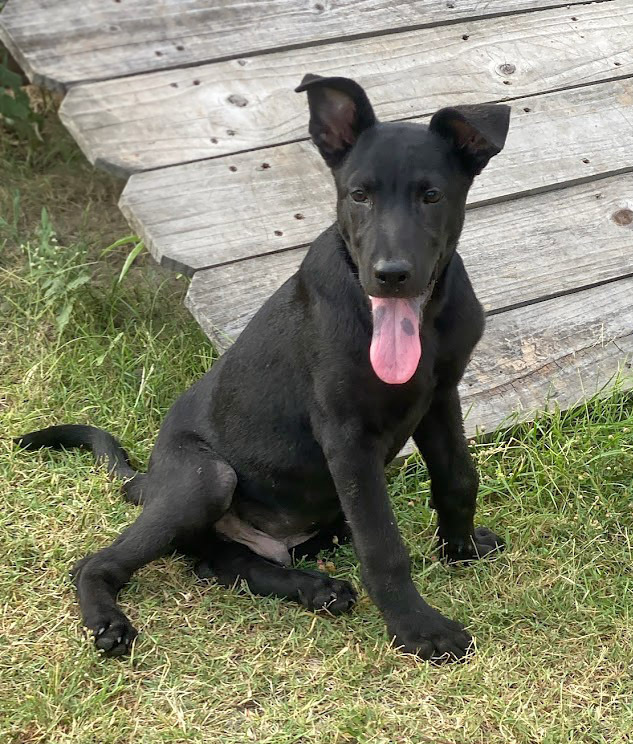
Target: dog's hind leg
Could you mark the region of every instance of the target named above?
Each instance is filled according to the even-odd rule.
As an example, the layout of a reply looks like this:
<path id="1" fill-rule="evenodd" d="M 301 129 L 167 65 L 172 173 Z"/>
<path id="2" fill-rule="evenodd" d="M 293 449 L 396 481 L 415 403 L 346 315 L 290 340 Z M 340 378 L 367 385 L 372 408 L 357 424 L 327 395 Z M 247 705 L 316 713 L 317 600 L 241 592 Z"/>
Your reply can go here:
<path id="1" fill-rule="evenodd" d="M 145 499 L 145 493 L 148 475 L 144 473 L 138 473 L 130 479 L 124 482 L 122 486 L 122 492 L 126 501 L 138 506 L 143 504 Z"/>
<path id="2" fill-rule="evenodd" d="M 305 559 L 311 560 L 316 558 L 321 551 L 332 551 L 351 540 L 351 530 L 342 513 L 339 517 L 330 525 L 322 529 L 315 535 L 304 542 L 297 545 L 290 550 L 294 561 Z"/>
<path id="3" fill-rule="evenodd" d="M 350 609 L 356 600 L 356 592 L 349 582 L 334 579 L 321 572 L 291 568 L 280 565 L 258 555 L 242 544 L 218 540 L 207 557 L 198 563 L 195 570 L 199 578 L 214 579 L 224 586 L 232 587 L 242 580 L 253 594 L 278 597 L 296 602 L 313 611 L 325 610 L 332 614 L 340 614 Z"/>
<path id="4" fill-rule="evenodd" d="M 93 632 L 96 646 L 108 656 L 120 656 L 128 650 L 137 632 L 116 604 L 117 594 L 135 571 L 168 551 L 199 540 L 201 536 L 212 531 L 212 526 L 230 506 L 236 482 L 235 472 L 226 462 L 199 456 L 184 458 L 181 467 L 159 467 L 147 476 L 143 490 L 151 496 L 137 520 L 118 537 L 113 544 L 80 561 L 75 568 L 74 575 L 84 625 Z"/>

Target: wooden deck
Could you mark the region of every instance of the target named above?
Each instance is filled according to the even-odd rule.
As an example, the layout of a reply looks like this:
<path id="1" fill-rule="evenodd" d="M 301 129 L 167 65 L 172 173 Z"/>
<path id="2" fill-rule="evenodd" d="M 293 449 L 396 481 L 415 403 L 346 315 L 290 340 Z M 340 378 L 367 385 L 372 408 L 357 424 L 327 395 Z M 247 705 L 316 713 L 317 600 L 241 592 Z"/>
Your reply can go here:
<path id="1" fill-rule="evenodd" d="M 490 321 L 461 388 L 468 431 L 491 430 L 516 417 L 527 418 L 553 401 L 564 409 L 608 387 L 619 372 L 625 386 L 633 384 L 633 0 L 605 0 L 593 3 L 546 0 L 236 0 L 67 0 L 9 0 L 0 18 L 0 37 L 34 82 L 66 91 L 60 115 L 91 162 L 129 179 L 119 206 L 159 262 L 193 277 L 186 304 L 210 338 L 222 349 L 230 344 L 264 300 L 297 268 L 309 243 L 333 220 L 333 189 L 329 174 L 307 139 L 307 103 L 292 91 L 306 72 L 352 76 L 366 88 L 380 118 L 425 120 L 440 106 L 459 103 L 509 101 L 514 111 L 506 149 L 489 166 L 473 188 L 460 249 Z"/>

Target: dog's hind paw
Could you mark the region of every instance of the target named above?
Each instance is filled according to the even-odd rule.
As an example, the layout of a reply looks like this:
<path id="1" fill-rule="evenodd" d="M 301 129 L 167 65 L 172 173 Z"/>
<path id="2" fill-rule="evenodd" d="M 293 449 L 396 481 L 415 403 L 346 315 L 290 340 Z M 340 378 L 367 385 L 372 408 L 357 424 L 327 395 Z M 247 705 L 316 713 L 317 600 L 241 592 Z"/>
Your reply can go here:
<path id="1" fill-rule="evenodd" d="M 298 589 L 299 602 L 310 611 L 323 611 L 333 615 L 337 615 L 347 611 L 355 604 L 357 597 L 356 591 L 348 582 L 326 577 L 311 577 L 304 586 Z"/>

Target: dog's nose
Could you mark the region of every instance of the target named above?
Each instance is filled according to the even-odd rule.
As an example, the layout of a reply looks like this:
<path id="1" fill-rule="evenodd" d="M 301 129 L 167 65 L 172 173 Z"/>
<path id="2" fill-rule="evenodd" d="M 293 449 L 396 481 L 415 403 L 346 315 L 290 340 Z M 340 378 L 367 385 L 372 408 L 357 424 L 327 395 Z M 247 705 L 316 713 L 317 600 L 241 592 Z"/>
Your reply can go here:
<path id="1" fill-rule="evenodd" d="M 388 261 L 380 259 L 374 266 L 374 275 L 380 285 L 392 288 L 402 287 L 408 280 L 411 276 L 412 267 L 409 261 L 403 260 L 394 260 Z"/>

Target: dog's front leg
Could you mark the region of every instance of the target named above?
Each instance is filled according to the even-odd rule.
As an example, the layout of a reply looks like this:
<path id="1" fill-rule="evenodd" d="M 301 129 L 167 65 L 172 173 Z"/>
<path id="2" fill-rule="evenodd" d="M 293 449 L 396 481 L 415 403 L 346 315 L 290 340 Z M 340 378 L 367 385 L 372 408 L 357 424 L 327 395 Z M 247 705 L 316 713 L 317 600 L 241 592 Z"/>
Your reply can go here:
<path id="1" fill-rule="evenodd" d="M 383 462 L 377 447 L 359 438 L 351 442 L 343 426 L 325 438 L 324 449 L 346 518 L 350 526 L 355 549 L 360 561 L 364 583 L 370 596 L 380 610 L 387 624 L 388 631 L 396 646 L 427 659 L 445 657 L 459 658 L 465 655 L 471 643 L 470 636 L 459 623 L 447 619 L 425 602 L 418 592 L 411 577 L 409 557 L 398 529 L 387 493 Z"/>
<path id="2" fill-rule="evenodd" d="M 484 527 L 475 528 L 474 521 L 478 488 L 478 476 L 465 439 L 461 409 L 457 387 L 438 390 L 428 411 L 414 433 L 414 439 L 426 463 L 430 474 L 433 505 L 437 512 L 440 547 L 443 557 L 450 561 L 467 561 L 482 557 L 503 547 L 503 542 L 495 533 Z"/>

